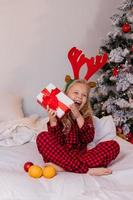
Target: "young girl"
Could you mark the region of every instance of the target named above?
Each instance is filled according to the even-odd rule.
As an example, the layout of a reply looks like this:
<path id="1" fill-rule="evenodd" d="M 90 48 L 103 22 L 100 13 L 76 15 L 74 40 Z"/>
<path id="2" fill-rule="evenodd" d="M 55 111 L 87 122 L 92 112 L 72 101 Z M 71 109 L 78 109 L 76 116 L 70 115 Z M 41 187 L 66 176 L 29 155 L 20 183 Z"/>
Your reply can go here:
<path id="1" fill-rule="evenodd" d="M 50 164 L 54 166 L 58 171 L 66 171 L 78 173 L 87 173 L 91 175 L 106 175 L 112 173 L 111 169 L 106 168 L 109 163 L 116 158 L 120 150 L 118 142 L 112 140 L 99 143 L 94 149 L 87 150 L 88 143 L 92 142 L 94 137 L 95 132 L 92 119 L 92 114 L 89 102 L 89 86 L 85 80 L 74 80 L 71 84 L 67 85 L 65 92 L 75 103 L 70 107 L 71 111 L 64 116 L 61 120 L 57 118 L 54 110 L 47 108 L 48 112 L 49 119 L 48 126 L 48 131 L 43 132 L 38 135 L 37 140 L 37 147 L 45 162 Z"/>

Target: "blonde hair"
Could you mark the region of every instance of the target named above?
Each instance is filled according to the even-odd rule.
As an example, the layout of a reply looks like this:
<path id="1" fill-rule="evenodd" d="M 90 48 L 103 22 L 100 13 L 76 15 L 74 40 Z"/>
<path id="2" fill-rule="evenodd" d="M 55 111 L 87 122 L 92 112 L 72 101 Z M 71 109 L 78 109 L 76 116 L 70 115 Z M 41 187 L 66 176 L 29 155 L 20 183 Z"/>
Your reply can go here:
<path id="1" fill-rule="evenodd" d="M 80 112 L 84 118 L 91 117 L 92 119 L 92 109 L 90 104 L 89 95 L 90 91 L 90 87 L 87 81 L 82 79 L 78 79 L 73 81 L 71 82 L 73 83 L 69 84 L 69 85 L 66 90 L 66 87 L 65 89 L 65 93 L 67 94 L 71 87 L 76 84 L 78 83 L 86 85 L 86 86 L 88 89 L 87 100 L 85 104 L 81 110 L 80 111 Z M 72 124 L 73 122 L 74 124 L 74 122 L 71 112 L 68 113 L 63 116 L 62 120 L 64 127 L 70 129 Z"/>

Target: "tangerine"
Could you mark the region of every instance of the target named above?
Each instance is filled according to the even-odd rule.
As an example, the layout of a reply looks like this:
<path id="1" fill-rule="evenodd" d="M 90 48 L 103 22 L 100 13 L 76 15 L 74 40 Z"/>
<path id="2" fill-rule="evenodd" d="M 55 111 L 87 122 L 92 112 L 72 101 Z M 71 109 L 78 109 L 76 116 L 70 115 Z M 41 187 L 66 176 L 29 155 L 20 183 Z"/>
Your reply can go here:
<path id="1" fill-rule="evenodd" d="M 33 165 L 29 168 L 28 172 L 29 176 L 30 176 L 34 178 L 39 178 L 43 175 L 43 171 L 41 167 L 37 165 Z"/>
<path id="2" fill-rule="evenodd" d="M 57 173 L 55 168 L 54 167 L 49 165 L 50 166 L 45 166 L 43 169 L 43 175 L 44 177 L 49 179 L 54 177 Z"/>

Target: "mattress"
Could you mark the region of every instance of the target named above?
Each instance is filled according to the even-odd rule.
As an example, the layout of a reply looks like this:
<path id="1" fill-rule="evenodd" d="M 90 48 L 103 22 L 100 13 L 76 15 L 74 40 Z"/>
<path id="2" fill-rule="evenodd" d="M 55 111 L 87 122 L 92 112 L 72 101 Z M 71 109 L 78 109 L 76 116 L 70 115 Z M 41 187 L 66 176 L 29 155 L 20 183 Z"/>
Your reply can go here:
<path id="1" fill-rule="evenodd" d="M 129 143 L 118 137 L 114 138 L 120 143 L 121 152 L 115 161 L 112 162 L 109 167 L 113 170 L 113 174 L 106 176 L 100 176 L 98 177 L 85 174 L 79 174 L 67 172 L 59 172 L 55 177 L 51 179 L 47 179 L 43 177 L 36 179 L 32 178 L 24 171 L 23 166 L 26 161 L 31 161 L 35 164 L 39 165 L 43 167 L 45 165 L 40 155 L 37 150 L 36 145 L 33 141 L 23 145 L 8 147 L 0 147 L 0 200 L 58 200 L 108 200 L 112 199 L 119 200 L 133 200 L 133 145 Z"/>

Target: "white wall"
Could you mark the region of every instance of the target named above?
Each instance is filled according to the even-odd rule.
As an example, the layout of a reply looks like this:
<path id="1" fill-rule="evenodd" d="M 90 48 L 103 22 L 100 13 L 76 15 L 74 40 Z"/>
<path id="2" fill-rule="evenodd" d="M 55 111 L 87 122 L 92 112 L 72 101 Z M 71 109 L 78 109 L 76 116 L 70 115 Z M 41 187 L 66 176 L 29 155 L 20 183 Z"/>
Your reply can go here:
<path id="1" fill-rule="evenodd" d="M 118 12 L 117 8 L 122 0 L 95 0 L 91 1 L 87 0 L 0 0 L 0 67 L 1 71 L 0 76 L 0 92 L 4 91 L 15 94 L 18 94 L 24 97 L 24 107 L 27 114 L 37 113 L 42 115 L 43 111 L 42 109 L 36 102 L 36 96 L 40 91 L 45 86 L 50 82 L 54 83 L 58 87 L 63 88 L 64 84 L 64 78 L 66 74 L 70 74 L 72 76 L 72 70 L 67 58 L 67 52 L 71 47 L 75 46 L 83 50 L 87 56 L 94 56 L 98 53 L 98 49 L 104 37 L 111 29 L 111 25 L 109 17 Z"/>

